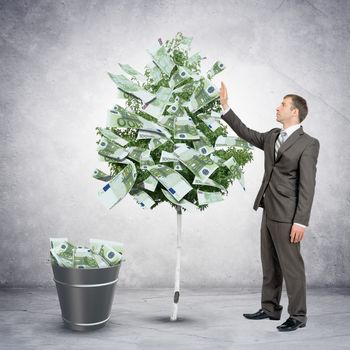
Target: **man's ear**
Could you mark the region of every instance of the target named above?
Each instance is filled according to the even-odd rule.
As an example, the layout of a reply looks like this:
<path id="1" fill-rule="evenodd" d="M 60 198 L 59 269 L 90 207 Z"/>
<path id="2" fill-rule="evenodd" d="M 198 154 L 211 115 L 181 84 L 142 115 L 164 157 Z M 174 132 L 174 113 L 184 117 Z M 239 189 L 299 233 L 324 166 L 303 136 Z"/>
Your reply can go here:
<path id="1" fill-rule="evenodd" d="M 299 110 L 298 109 L 294 107 L 292 110 L 292 113 L 293 117 L 297 117 L 299 120 Z"/>

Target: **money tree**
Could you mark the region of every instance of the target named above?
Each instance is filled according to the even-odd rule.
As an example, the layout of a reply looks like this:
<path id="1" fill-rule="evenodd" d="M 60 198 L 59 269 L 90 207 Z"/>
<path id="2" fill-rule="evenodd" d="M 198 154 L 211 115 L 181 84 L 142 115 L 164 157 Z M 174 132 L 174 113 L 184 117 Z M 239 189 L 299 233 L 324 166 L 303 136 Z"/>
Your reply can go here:
<path id="1" fill-rule="evenodd" d="M 107 73 L 117 87 L 117 102 L 114 107 L 108 110 L 106 127 L 96 127 L 98 137 L 97 150 L 100 160 L 105 163 L 106 170 L 95 169 L 93 176 L 97 179 L 106 182 L 98 193 L 99 200 L 109 209 L 113 207 L 129 193 L 143 209 L 153 209 L 162 202 L 167 202 L 177 210 L 177 251 L 172 321 L 177 319 L 180 290 L 181 235 L 182 231 L 182 212 L 195 209 L 204 210 L 212 203 L 222 201 L 230 185 L 236 180 L 244 187 L 243 166 L 253 159 L 252 146 L 240 138 L 228 135 L 227 127 L 220 122 L 221 110 L 219 99 L 219 91 L 212 81 L 213 77 L 226 68 L 221 61 L 216 61 L 204 75 L 201 71 L 201 63 L 205 58 L 198 52 L 190 55 L 192 37 L 186 37 L 179 31 L 175 37 L 164 42 L 160 38 L 154 47 L 147 51 L 151 60 L 145 67 L 143 74 L 129 65 L 119 63 L 120 69 L 128 75 Z"/>

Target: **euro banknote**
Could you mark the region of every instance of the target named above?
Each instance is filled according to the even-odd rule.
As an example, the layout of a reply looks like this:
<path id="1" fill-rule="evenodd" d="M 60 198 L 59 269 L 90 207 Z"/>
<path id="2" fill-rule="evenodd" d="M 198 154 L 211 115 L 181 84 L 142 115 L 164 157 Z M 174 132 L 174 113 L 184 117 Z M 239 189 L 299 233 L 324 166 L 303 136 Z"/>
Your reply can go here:
<path id="1" fill-rule="evenodd" d="M 173 152 L 178 158 L 194 175 L 203 179 L 207 179 L 218 167 L 210 157 L 206 157 L 195 150 L 189 147 L 180 147 Z"/>
<path id="2" fill-rule="evenodd" d="M 144 209 L 150 209 L 155 203 L 155 201 L 144 191 L 136 189 L 132 189 L 130 193 L 140 206 Z"/>
<path id="3" fill-rule="evenodd" d="M 150 153 L 150 150 L 145 150 L 147 151 L 142 152 L 140 158 L 140 168 L 143 170 L 147 170 L 149 167 L 154 165 L 155 163 Z"/>
<path id="4" fill-rule="evenodd" d="M 176 70 L 171 77 L 170 82 L 169 80 L 169 85 L 171 88 L 175 88 L 176 87 L 180 84 L 192 78 L 191 73 L 191 71 L 187 68 L 183 66 L 177 66 L 177 68 Z"/>
<path id="5" fill-rule="evenodd" d="M 98 180 L 100 180 L 106 182 L 110 181 L 112 177 L 112 176 L 107 174 L 101 170 L 99 169 L 95 169 L 93 173 L 93 177 Z"/>
<path id="6" fill-rule="evenodd" d="M 150 79 L 151 79 L 151 83 L 155 85 L 159 83 L 158 82 L 162 80 L 162 71 L 152 62 L 150 62 L 150 63 L 146 65 L 146 69 L 148 70 Z"/>
<path id="7" fill-rule="evenodd" d="M 149 103 L 144 105 L 143 110 L 146 113 L 152 116 L 158 120 L 161 118 L 172 94 L 172 89 L 170 88 L 165 87 L 161 86 L 156 93 L 156 98 Z"/>
<path id="8" fill-rule="evenodd" d="M 109 140 L 119 145 L 124 147 L 125 146 L 128 144 L 128 141 L 124 139 L 110 130 L 103 128 L 98 127 L 96 128 L 100 133 L 102 135 Z"/>
<path id="9" fill-rule="evenodd" d="M 196 112 L 200 109 L 207 105 L 211 102 L 219 98 L 219 92 L 218 90 L 213 83 L 209 80 L 204 78 L 203 80 L 202 78 L 200 85 L 196 88 L 191 97 L 189 102 L 185 104 L 193 114 L 194 113 Z"/>
<path id="10" fill-rule="evenodd" d="M 204 155 L 208 155 L 214 152 L 215 151 L 209 140 L 202 131 L 198 130 L 197 131 L 200 138 L 199 140 L 193 141 L 194 148 L 200 153 Z"/>
<path id="11" fill-rule="evenodd" d="M 162 189 L 162 191 L 165 197 L 171 202 L 176 205 L 178 205 L 183 208 L 189 210 L 193 210 L 197 208 L 197 206 L 193 204 L 184 198 L 179 201 L 176 201 L 174 197 L 168 192 L 166 190 Z"/>
<path id="12" fill-rule="evenodd" d="M 169 55 L 165 46 L 161 45 L 162 46 L 157 45 L 146 51 L 151 55 L 151 56 L 154 62 L 159 68 L 162 72 L 168 76 L 170 76 L 172 71 L 175 66 L 175 64 L 173 60 L 170 55 Z"/>
<path id="13" fill-rule="evenodd" d="M 128 156 L 128 152 L 127 150 L 104 137 L 102 137 L 97 146 L 97 150 L 100 155 L 108 157 L 117 160 L 121 160 L 127 157 Z"/>
<path id="14" fill-rule="evenodd" d="M 203 185 L 218 188 L 223 191 L 227 191 L 224 186 L 221 185 L 213 180 L 209 178 L 204 180 L 199 177 L 195 177 L 192 183 L 192 184 L 197 185 Z"/>
<path id="15" fill-rule="evenodd" d="M 222 126 L 218 120 L 210 115 L 204 114 L 198 114 L 198 118 L 212 131 L 214 132 L 215 131 Z"/>
<path id="16" fill-rule="evenodd" d="M 183 176 L 173 169 L 162 164 L 158 164 L 148 168 L 148 170 L 167 190 L 177 201 L 180 201 L 188 192 L 192 190 L 192 187 Z"/>
<path id="17" fill-rule="evenodd" d="M 197 196 L 199 205 L 211 204 L 212 203 L 216 202 L 223 201 L 223 194 L 222 196 L 221 192 L 207 192 L 199 190 L 197 190 Z"/>
<path id="18" fill-rule="evenodd" d="M 114 206 L 129 193 L 135 182 L 137 175 L 136 168 L 132 161 L 128 160 L 125 160 L 126 166 L 103 187 L 98 193 L 98 197 L 106 208 L 110 209 Z"/>
<path id="19" fill-rule="evenodd" d="M 121 67 L 124 72 L 142 82 L 144 82 L 146 81 L 146 77 L 135 69 L 128 64 L 124 64 L 118 63 L 120 67 Z"/>
<path id="20" fill-rule="evenodd" d="M 147 103 L 151 101 L 156 98 L 156 95 L 149 92 L 134 82 L 130 80 L 123 75 L 115 75 L 111 73 L 108 73 L 108 74 L 112 80 L 117 86 L 119 89 L 136 97 L 142 100 L 143 103 Z"/>
<path id="21" fill-rule="evenodd" d="M 196 127 L 192 119 L 193 118 L 183 116 L 185 117 L 175 117 L 174 122 L 174 139 L 187 140 L 199 140 L 200 138 Z"/>
<path id="22" fill-rule="evenodd" d="M 234 136 L 223 136 L 221 135 L 216 139 L 215 144 L 215 149 L 218 150 L 222 149 L 226 149 L 230 147 L 237 147 L 245 149 L 252 149 L 252 147 L 249 143 L 242 139 Z"/>
<path id="23" fill-rule="evenodd" d="M 216 61 L 213 65 L 211 69 L 207 72 L 207 75 L 208 79 L 211 79 L 216 75 L 222 71 L 226 68 L 224 64 L 220 61 Z"/>
<path id="24" fill-rule="evenodd" d="M 171 134 L 163 127 L 136 114 L 128 111 L 124 108 L 118 105 L 116 105 L 114 109 L 109 111 L 107 118 L 107 126 L 116 128 L 120 128 L 124 129 L 125 128 L 142 129 L 155 132 L 161 134 L 167 138 L 171 138 Z"/>
<path id="25" fill-rule="evenodd" d="M 144 180 L 138 184 L 137 183 L 137 187 L 142 188 L 140 189 L 145 189 L 149 191 L 154 192 L 157 186 L 158 182 L 158 180 L 154 177 L 151 175 Z"/>

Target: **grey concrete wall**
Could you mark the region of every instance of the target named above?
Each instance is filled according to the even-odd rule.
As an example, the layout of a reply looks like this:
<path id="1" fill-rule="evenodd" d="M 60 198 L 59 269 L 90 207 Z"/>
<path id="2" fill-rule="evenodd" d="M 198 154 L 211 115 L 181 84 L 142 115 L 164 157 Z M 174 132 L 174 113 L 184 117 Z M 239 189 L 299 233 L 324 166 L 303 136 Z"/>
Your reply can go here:
<path id="1" fill-rule="evenodd" d="M 48 260 L 50 236 L 68 236 L 74 243 L 87 243 L 89 237 L 97 237 L 125 242 L 127 260 L 121 270 L 120 284 L 128 287 L 151 286 L 172 286 L 175 263 L 176 213 L 169 205 L 164 204 L 152 211 L 143 211 L 129 196 L 109 212 L 98 202 L 96 194 L 101 185 L 90 176 L 97 164 L 95 126 L 104 126 L 106 113 L 115 101 L 116 88 L 106 75 L 107 71 L 118 72 L 117 63 L 128 63 L 141 71 L 150 60 L 146 51 L 161 37 L 165 40 L 180 31 L 193 38 L 192 52 L 199 51 L 208 58 L 203 65 L 203 72 L 218 58 L 225 63 L 228 68 L 214 79 L 218 86 L 222 79 L 228 87 L 230 104 L 247 125 L 258 130 L 267 130 L 276 126 L 275 109 L 285 94 L 296 93 L 306 97 L 310 110 L 303 129 L 320 140 L 321 148 L 318 165 L 317 186 L 311 221 L 302 245 L 309 285 L 350 285 L 349 272 L 349 144 L 349 63 L 350 59 L 349 30 L 350 2 L 321 0 L 297 1 L 279 0 L 261 1 L 28 1 L 0 1 L 1 168 L 1 215 L 0 286 L 52 285 L 52 274 Z M 251 209 L 263 175 L 263 153 L 256 149 L 254 162 L 246 167 L 246 193 L 235 183 L 224 202 L 213 204 L 206 212 L 185 213 L 184 218 L 182 284 L 188 286 L 259 286 L 261 282 L 259 235 L 261 212 Z"/>

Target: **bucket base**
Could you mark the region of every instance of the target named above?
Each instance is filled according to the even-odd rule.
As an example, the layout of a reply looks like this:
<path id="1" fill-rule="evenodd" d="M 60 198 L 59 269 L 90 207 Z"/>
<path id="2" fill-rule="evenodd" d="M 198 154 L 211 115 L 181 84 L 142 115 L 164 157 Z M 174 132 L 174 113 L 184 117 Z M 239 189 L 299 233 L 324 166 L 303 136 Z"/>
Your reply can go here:
<path id="1" fill-rule="evenodd" d="M 71 330 L 75 331 L 86 332 L 94 330 L 101 328 L 105 326 L 110 317 L 110 315 L 107 319 L 100 322 L 94 323 L 77 323 L 67 320 L 66 319 L 62 317 L 63 321 L 65 326 Z"/>

